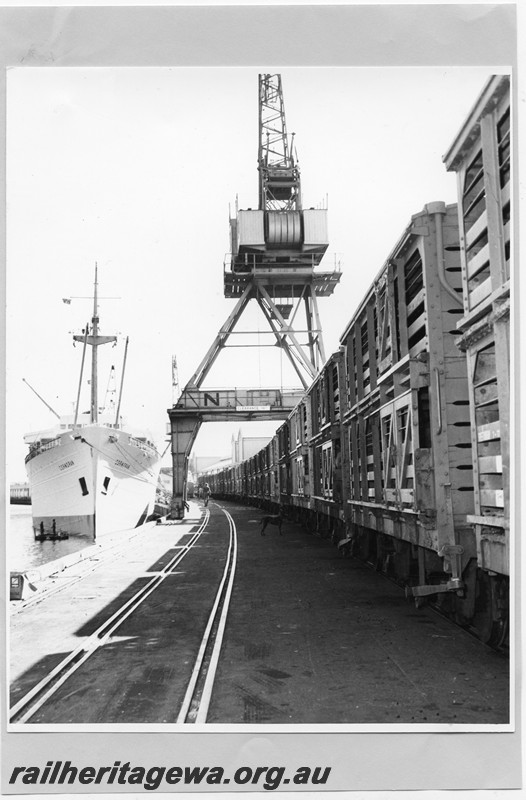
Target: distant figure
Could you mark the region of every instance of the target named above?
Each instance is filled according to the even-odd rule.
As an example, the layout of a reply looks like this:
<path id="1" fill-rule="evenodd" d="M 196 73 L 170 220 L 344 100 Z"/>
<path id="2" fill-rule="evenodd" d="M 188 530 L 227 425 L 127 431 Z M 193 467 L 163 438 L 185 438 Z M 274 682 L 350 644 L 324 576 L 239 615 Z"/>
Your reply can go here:
<path id="1" fill-rule="evenodd" d="M 52 524 L 52 534 L 55 535 L 56 535 L 56 523 L 55 519 L 53 519 Z"/>
<path id="2" fill-rule="evenodd" d="M 44 524 L 42 520 L 40 523 L 39 529 L 40 527 L 40 535 L 44 536 Z"/>
<path id="3" fill-rule="evenodd" d="M 208 504 L 211 492 L 211 490 L 208 483 L 205 483 L 205 485 L 203 489 L 204 502 L 205 508 Z"/>

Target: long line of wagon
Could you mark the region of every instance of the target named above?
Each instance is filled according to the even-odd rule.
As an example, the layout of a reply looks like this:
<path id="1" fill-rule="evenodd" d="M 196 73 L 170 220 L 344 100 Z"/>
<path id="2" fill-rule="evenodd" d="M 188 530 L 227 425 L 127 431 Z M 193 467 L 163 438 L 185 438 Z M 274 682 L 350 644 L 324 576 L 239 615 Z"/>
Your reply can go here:
<path id="1" fill-rule="evenodd" d="M 405 585 L 418 604 L 428 598 L 462 625 L 472 628 L 483 641 L 499 647 L 508 637 L 510 554 L 510 251 L 511 247 L 510 88 L 508 76 L 494 76 L 489 80 L 444 159 L 447 169 L 457 173 L 458 204 L 430 203 L 412 217 L 340 338 L 340 345 L 302 399 L 266 447 L 242 463 L 205 475 L 214 495 L 282 511 L 311 530 L 332 538 L 342 551 L 367 560 Z"/>

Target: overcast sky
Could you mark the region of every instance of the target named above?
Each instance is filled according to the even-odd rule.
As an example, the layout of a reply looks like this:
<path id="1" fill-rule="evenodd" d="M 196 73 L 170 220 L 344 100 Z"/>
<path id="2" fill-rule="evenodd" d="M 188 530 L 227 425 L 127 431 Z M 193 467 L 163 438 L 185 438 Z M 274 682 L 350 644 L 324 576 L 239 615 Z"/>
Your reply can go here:
<path id="1" fill-rule="evenodd" d="M 100 312 L 102 334 L 119 334 L 119 346 L 100 348 L 100 399 L 104 399 L 111 364 L 115 365 L 119 382 L 125 336 L 130 337 L 122 410 L 130 425 L 150 430 L 164 450 L 168 407 L 172 404 L 171 357 L 177 355 L 181 388 L 193 373 L 235 303 L 223 297 L 223 261 L 229 249 L 229 209 L 258 207 L 258 69 L 246 68 L 23 68 L 8 69 L 7 118 L 7 190 L 8 480 L 25 480 L 23 433 L 53 426 L 55 418 L 21 381 L 25 377 L 58 413 L 71 413 L 76 396 L 82 346 L 73 347 L 71 337 L 92 317 L 89 299 L 62 300 L 92 295 L 94 264 L 98 262 L 101 297 Z M 319 300 L 327 356 L 338 347 L 338 338 L 412 216 L 432 201 L 456 202 L 456 177 L 446 172 L 442 159 L 491 72 L 485 68 L 264 68 L 259 71 L 282 73 L 288 132 L 294 131 L 301 172 L 303 205 L 316 206 L 328 197 L 330 246 L 321 267 L 329 269 L 338 258 L 344 275 L 332 298 Z M 207 387 L 290 386 L 298 383 L 278 348 L 238 349 L 224 351 L 206 381 Z M 228 455 L 234 425 L 204 425 L 195 447 L 198 455 Z M 260 342 L 270 343 L 265 321 L 255 307 L 241 325 L 261 332 Z M 256 429 L 271 432 L 268 424 Z"/>

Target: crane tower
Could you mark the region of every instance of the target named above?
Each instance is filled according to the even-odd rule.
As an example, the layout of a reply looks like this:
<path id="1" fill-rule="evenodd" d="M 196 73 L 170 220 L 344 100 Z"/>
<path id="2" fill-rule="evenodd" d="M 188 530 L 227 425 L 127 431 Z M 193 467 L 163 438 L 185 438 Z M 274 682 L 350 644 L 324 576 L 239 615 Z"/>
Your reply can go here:
<path id="1" fill-rule="evenodd" d="M 258 148 L 259 202 L 257 209 L 236 210 L 236 215 L 230 219 L 230 253 L 224 265 L 224 296 L 238 301 L 176 403 L 168 412 L 171 424 L 173 468 L 173 496 L 171 517 L 183 517 L 188 456 L 202 421 L 250 419 L 285 419 L 323 366 L 325 356 L 317 298 L 331 295 L 340 279 L 339 265 L 328 271 L 316 271 L 328 247 L 327 208 L 302 208 L 300 172 L 294 153 L 294 135 L 287 132 L 280 74 L 259 74 L 259 144 Z M 200 388 L 221 350 L 228 346 L 228 340 L 251 299 L 257 302 L 279 346 L 290 361 L 299 379 L 302 388 L 289 393 L 274 389 L 205 391 Z"/>
<path id="2" fill-rule="evenodd" d="M 287 131 L 280 75 L 259 75 L 259 144 L 258 155 L 259 185 L 259 209 L 279 211 L 294 211 L 301 209 L 300 184 L 300 173 L 293 156 L 293 133 L 290 142 Z"/>
<path id="3" fill-rule="evenodd" d="M 262 311 L 279 346 L 290 360 L 304 389 L 313 381 L 326 358 L 316 297 L 331 295 L 340 278 L 339 267 L 323 272 L 315 272 L 328 246 L 327 208 L 302 208 L 300 171 L 293 153 L 293 135 L 288 137 L 280 75 L 259 75 L 259 145 L 258 149 L 259 209 L 236 210 L 236 216 L 230 219 L 230 236 L 231 252 L 224 270 L 224 296 L 239 301 L 193 376 L 195 386 L 204 379 L 251 299 L 255 299 Z M 303 315 L 304 323 L 297 324 Z M 307 338 L 302 344 L 299 338 Z M 298 313 L 302 306 L 304 314 Z"/>

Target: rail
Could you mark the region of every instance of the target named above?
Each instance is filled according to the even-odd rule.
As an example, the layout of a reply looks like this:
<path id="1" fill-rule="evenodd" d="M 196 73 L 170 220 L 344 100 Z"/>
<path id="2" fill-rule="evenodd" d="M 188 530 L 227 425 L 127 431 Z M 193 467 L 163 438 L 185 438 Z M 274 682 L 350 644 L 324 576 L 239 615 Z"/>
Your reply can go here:
<path id="1" fill-rule="evenodd" d="M 226 516 L 229 523 L 229 547 L 224 572 L 206 628 L 177 722 L 188 724 L 205 723 L 211 698 L 230 602 L 233 587 L 237 558 L 237 529 L 231 514 L 216 503 Z"/>
<path id="2" fill-rule="evenodd" d="M 136 612 L 149 595 L 153 593 L 167 577 L 174 574 L 179 564 L 198 542 L 201 535 L 207 528 L 211 513 L 206 509 L 202 522 L 186 545 L 181 546 L 179 551 L 163 569 L 97 628 L 85 642 L 66 656 L 49 674 L 32 688 L 10 710 L 10 723 L 23 723 L 29 721 L 55 694 L 58 690 L 87 660 L 104 646 L 126 619 Z M 229 543 L 225 567 L 217 590 L 180 711 L 176 723 L 202 723 L 206 720 L 219 659 L 233 587 L 237 560 L 237 530 L 234 520 L 228 511 L 219 506 L 227 518 L 229 525 Z"/>
<path id="3" fill-rule="evenodd" d="M 195 545 L 208 525 L 210 514 L 206 509 L 202 523 L 186 545 L 181 547 L 179 552 L 168 562 L 159 574 L 155 576 L 96 629 L 85 642 L 62 659 L 50 673 L 26 693 L 10 710 L 10 723 L 26 723 L 38 711 L 79 668 L 83 664 L 102 647 L 128 617 L 138 610 L 147 597 L 155 591 L 167 577 L 173 574 L 179 564 Z"/>

